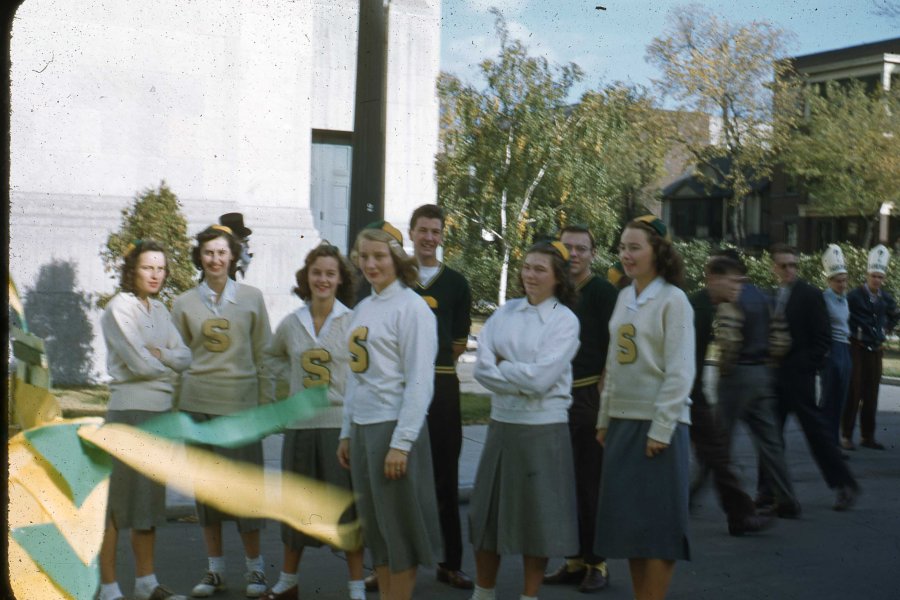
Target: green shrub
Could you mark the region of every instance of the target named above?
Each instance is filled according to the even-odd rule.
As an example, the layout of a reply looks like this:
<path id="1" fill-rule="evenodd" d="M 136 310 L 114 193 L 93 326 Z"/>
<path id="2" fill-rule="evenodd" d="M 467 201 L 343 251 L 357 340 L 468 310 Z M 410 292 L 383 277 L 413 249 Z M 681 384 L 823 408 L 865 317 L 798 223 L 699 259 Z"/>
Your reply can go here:
<path id="1" fill-rule="evenodd" d="M 133 204 L 122 209 L 122 219 L 119 231 L 110 234 L 105 247 L 101 254 L 106 272 L 118 282 L 113 294 L 101 295 L 97 304 L 102 308 L 119 290 L 118 283 L 121 264 L 127 247 L 136 240 L 153 239 L 161 243 L 167 252 L 169 273 L 165 284 L 158 297 L 169 307 L 174 297 L 194 286 L 196 271 L 191 260 L 191 241 L 187 234 L 187 222 L 181 211 L 181 203 L 163 180 L 157 189 L 148 188 L 135 197 Z"/>

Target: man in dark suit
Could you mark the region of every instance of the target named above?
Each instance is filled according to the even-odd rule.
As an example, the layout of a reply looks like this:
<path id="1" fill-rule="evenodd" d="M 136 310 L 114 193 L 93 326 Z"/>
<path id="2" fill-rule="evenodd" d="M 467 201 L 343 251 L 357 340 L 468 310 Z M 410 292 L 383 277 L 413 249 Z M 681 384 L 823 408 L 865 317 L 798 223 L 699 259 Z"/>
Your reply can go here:
<path id="1" fill-rule="evenodd" d="M 828 486 L 838 492 L 833 509 L 841 511 L 849 509 L 855 502 L 860 490 L 856 481 L 842 458 L 838 447 L 829 434 L 825 416 L 816 404 L 815 376 L 824 365 L 830 345 L 830 321 L 821 291 L 797 277 L 798 255 L 792 247 L 782 244 L 772 246 L 773 270 L 780 283 L 775 298 L 774 320 L 783 319 L 790 337 L 790 347 L 777 364 L 775 374 L 775 386 L 778 399 L 778 420 L 782 429 L 788 413 L 793 412 L 799 421 L 813 456 Z M 768 492 L 765 470 L 760 471 L 760 497 L 764 500 Z"/>

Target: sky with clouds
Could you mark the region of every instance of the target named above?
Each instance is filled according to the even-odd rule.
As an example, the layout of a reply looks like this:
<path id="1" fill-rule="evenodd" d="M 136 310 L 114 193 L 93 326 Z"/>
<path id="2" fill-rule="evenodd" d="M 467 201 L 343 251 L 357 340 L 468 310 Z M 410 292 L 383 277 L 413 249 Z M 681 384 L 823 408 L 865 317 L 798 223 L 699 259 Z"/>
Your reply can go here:
<path id="1" fill-rule="evenodd" d="M 441 68 L 479 87 L 484 83 L 478 73 L 478 63 L 485 58 L 496 56 L 499 46 L 490 7 L 498 7 L 505 17 L 511 36 L 522 40 L 533 54 L 543 55 L 552 63 L 577 63 L 585 73 L 585 79 L 573 95 L 615 80 L 647 85 L 658 73 L 644 61 L 645 49 L 651 40 L 665 31 L 670 10 L 684 10 L 688 3 L 672 0 L 442 0 L 441 49 Z M 876 7 L 887 0 L 702 0 L 700 4 L 734 22 L 767 20 L 794 34 L 791 55 L 799 55 L 900 37 L 900 17 L 890 19 L 876 15 Z M 604 5 L 607 11 L 596 10 L 596 5 Z"/>

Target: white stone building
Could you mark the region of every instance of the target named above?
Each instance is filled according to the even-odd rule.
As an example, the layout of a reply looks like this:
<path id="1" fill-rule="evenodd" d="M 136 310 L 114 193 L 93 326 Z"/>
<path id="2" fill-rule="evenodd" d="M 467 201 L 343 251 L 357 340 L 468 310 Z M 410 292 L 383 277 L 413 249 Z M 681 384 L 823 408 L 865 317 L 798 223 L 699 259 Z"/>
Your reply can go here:
<path id="1" fill-rule="evenodd" d="M 346 249 L 360 1 L 354 0 L 159 0 L 151 3 L 128 0 L 26 0 L 15 15 L 11 36 L 10 271 L 23 293 L 43 277 L 41 292 L 48 299 L 75 290 L 92 302 L 87 314 L 94 332 L 91 377 L 105 377 L 105 351 L 98 326 L 99 312 L 92 303 L 98 293 L 110 292 L 116 283 L 102 268 L 100 251 L 109 233 L 120 225 L 120 210 L 138 193 L 165 181 L 182 202 L 191 236 L 228 211 L 244 212 L 254 257 L 245 282 L 263 289 L 274 325 L 299 303 L 290 293 L 294 274 L 306 252 L 323 237 Z M 434 160 L 438 136 L 439 0 L 388 0 L 384 181 L 384 215 L 403 232 L 413 207 L 436 199 Z M 74 282 L 56 281 L 48 265 L 63 263 L 76 273 Z"/>

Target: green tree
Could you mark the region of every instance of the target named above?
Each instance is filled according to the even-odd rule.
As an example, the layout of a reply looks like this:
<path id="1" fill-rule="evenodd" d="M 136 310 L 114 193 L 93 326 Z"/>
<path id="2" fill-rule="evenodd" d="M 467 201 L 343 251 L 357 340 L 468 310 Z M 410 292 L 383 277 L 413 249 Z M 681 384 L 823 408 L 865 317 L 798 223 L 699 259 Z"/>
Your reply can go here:
<path id="1" fill-rule="evenodd" d="M 191 241 L 187 234 L 187 223 L 181 211 L 181 203 L 163 180 L 157 189 L 149 188 L 136 195 L 132 204 L 122 209 L 120 230 L 109 234 L 105 247 L 101 252 L 105 271 L 118 281 L 119 272 L 126 249 L 136 240 L 153 239 L 161 243 L 167 252 L 169 274 L 159 297 L 170 307 L 173 298 L 195 284 L 194 277 L 196 273 L 191 260 Z M 118 285 L 114 293 L 100 297 L 98 304 L 102 308 L 119 290 Z"/>
<path id="2" fill-rule="evenodd" d="M 863 247 L 869 247 L 878 221 L 882 204 L 888 202 L 900 206 L 900 90 L 867 94 L 863 84 L 855 82 L 843 85 L 830 81 L 824 86 L 807 86 L 804 95 L 807 117 L 790 131 L 783 158 L 786 170 L 800 179 L 810 194 L 810 203 L 817 210 L 830 215 L 857 215 L 865 219 L 866 226 L 862 241 Z"/>
<path id="3" fill-rule="evenodd" d="M 660 70 L 662 77 L 654 82 L 659 92 L 680 110 L 709 114 L 719 126 L 719 135 L 708 145 L 675 134 L 674 140 L 683 145 L 695 160 L 701 177 L 709 188 L 721 188 L 730 194 L 730 228 L 735 241 L 741 246 L 745 239 L 744 204 L 751 192 L 752 180 L 770 175 L 773 162 L 773 153 L 779 145 L 778 133 L 784 130 L 774 126 L 776 117 L 783 116 L 778 107 L 791 101 L 796 79 L 788 77 L 789 63 L 775 59 L 785 56 L 789 35 L 767 21 L 733 23 L 695 3 L 670 10 L 670 27 L 663 35 L 653 39 L 646 51 L 646 60 Z"/>
<path id="4" fill-rule="evenodd" d="M 581 218 L 576 220 L 594 225 L 598 233 L 618 234 L 618 228 L 610 229 L 607 219 L 611 215 L 621 225 L 634 218 L 650 211 L 651 202 L 658 198 L 659 189 L 653 186 L 664 175 L 664 162 L 671 143 L 672 123 L 667 114 L 655 106 L 647 90 L 641 87 L 614 84 L 602 90 L 586 92 L 575 109 L 579 127 L 572 139 L 575 149 L 573 159 L 566 162 L 563 173 L 565 188 L 588 199 L 600 196 L 603 200 L 599 205 L 608 208 L 607 214 L 598 215 L 599 219 Z M 592 207 L 596 202 L 587 202 Z"/>
<path id="5" fill-rule="evenodd" d="M 454 217 L 448 223 L 448 263 L 460 266 L 465 273 L 474 261 L 499 264 L 496 304 L 505 302 L 511 263 L 514 268 L 534 232 L 552 232 L 557 228 L 560 202 L 556 188 L 550 181 L 565 152 L 573 126 L 574 116 L 566 101 L 573 84 L 582 78 L 582 72 L 574 63 L 554 68 L 544 58 L 530 56 L 522 42 L 511 38 L 501 13 L 493 9 L 501 48 L 499 57 L 481 62 L 481 71 L 487 83 L 484 89 L 478 89 L 444 73 L 437 82 L 441 105 L 441 150 L 436 160 L 439 203 Z"/>

